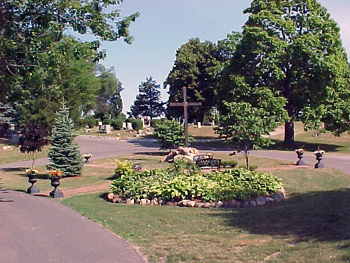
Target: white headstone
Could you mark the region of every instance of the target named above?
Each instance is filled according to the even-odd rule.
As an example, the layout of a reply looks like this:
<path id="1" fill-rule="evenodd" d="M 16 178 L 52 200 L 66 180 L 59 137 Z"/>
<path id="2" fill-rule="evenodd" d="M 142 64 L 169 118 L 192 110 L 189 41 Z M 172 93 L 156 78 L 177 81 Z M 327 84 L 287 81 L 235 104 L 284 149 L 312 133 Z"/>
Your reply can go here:
<path id="1" fill-rule="evenodd" d="M 123 122 L 122 127 L 125 131 L 127 128 L 127 123 L 125 122 Z"/>
<path id="2" fill-rule="evenodd" d="M 201 122 L 197 122 L 197 128 L 201 128 L 202 126 L 201 127 Z"/>
<path id="3" fill-rule="evenodd" d="M 132 123 L 128 122 L 127 125 L 127 130 L 133 130 Z"/>
<path id="4" fill-rule="evenodd" d="M 109 125 L 104 125 L 104 132 L 108 134 L 109 133 L 111 133 L 111 126 Z"/>

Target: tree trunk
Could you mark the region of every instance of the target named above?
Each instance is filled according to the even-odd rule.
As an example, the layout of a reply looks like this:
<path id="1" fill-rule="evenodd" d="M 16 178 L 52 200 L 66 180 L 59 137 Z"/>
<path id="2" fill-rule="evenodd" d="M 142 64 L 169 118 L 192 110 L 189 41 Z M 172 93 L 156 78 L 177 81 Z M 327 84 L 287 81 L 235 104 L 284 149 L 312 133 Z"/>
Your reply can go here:
<path id="1" fill-rule="evenodd" d="M 284 142 L 284 146 L 293 146 L 294 144 L 294 121 L 292 120 L 288 121 L 290 122 L 285 122 L 285 127 Z"/>

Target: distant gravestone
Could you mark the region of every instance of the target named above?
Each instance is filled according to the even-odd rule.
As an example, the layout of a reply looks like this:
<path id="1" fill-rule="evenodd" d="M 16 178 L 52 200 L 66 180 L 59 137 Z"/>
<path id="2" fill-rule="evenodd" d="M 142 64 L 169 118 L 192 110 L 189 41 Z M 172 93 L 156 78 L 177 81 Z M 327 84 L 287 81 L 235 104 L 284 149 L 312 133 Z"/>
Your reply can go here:
<path id="1" fill-rule="evenodd" d="M 126 130 L 127 128 L 127 123 L 125 122 L 123 122 L 122 127 L 123 130 Z"/>
<path id="2" fill-rule="evenodd" d="M 102 122 L 98 122 L 98 124 L 99 130 L 103 130 L 104 126 L 103 128 L 103 123 Z"/>
<path id="3" fill-rule="evenodd" d="M 19 138 L 18 134 L 12 134 L 11 139 L 11 144 L 19 144 L 20 140 L 19 142 Z"/>
<path id="4" fill-rule="evenodd" d="M 128 122 L 127 125 L 127 130 L 133 130 L 132 123 Z"/>
<path id="5" fill-rule="evenodd" d="M 111 133 L 111 126 L 109 125 L 104 125 L 104 132 L 108 134 Z"/>
<path id="6" fill-rule="evenodd" d="M 202 127 L 201 122 L 197 122 L 197 128 L 201 128 Z"/>

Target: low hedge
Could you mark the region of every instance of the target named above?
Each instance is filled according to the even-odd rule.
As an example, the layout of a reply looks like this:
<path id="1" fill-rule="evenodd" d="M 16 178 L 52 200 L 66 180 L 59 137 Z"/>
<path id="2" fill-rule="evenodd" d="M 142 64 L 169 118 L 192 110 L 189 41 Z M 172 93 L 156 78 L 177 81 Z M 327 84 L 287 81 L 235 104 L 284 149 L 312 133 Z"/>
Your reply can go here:
<path id="1" fill-rule="evenodd" d="M 151 199 L 156 197 L 160 197 L 164 200 L 175 200 L 192 199 L 199 198 L 205 201 L 228 201 L 234 199 L 246 201 L 254 197 L 271 194 L 275 193 L 283 187 L 282 181 L 273 175 L 241 168 L 223 171 L 214 171 L 203 175 L 197 166 L 183 160 L 175 163 L 171 168 L 159 170 L 154 170 L 139 172 L 134 172 L 130 165 L 124 164 L 115 170 L 116 179 L 112 183 L 111 192 L 118 195 L 123 198 L 132 198 L 136 199 L 147 198 Z"/>

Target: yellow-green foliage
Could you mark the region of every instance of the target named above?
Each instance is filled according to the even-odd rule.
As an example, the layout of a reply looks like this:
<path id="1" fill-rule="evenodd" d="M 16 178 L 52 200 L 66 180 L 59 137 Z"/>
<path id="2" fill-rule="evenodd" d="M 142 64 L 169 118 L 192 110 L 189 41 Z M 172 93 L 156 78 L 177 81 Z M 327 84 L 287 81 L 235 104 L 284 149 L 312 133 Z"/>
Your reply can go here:
<path id="1" fill-rule="evenodd" d="M 125 159 L 121 160 L 116 160 L 115 177 L 118 178 L 122 175 L 125 175 L 133 172 L 133 163 L 129 160 Z"/>

